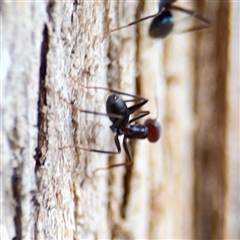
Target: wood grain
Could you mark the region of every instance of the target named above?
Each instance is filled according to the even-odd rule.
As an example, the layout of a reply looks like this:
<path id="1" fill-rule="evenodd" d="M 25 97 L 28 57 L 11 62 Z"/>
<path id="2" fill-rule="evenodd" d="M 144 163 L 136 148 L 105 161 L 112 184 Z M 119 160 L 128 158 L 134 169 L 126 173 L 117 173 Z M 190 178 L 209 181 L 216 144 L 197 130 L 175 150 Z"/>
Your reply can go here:
<path id="1" fill-rule="evenodd" d="M 109 30 L 157 12 L 157 2 L 145 1 L 96 1 L 46 2 L 37 3 L 1 2 L 2 35 L 1 62 L 3 102 L 1 106 L 2 124 L 1 201 L 1 229 L 2 239 L 111 239 L 177 239 L 239 239 L 239 233 L 239 36 L 239 3 L 219 1 L 211 2 L 176 2 L 177 5 L 195 10 L 215 22 L 211 28 L 186 34 L 172 34 L 164 40 L 153 40 L 148 37 L 149 20 L 108 35 Z M 97 168 L 106 166 L 112 162 L 122 162 L 127 160 L 123 149 L 121 154 L 114 156 L 83 151 L 79 147 L 113 151 L 115 147 L 108 118 L 82 113 L 81 110 L 105 112 L 105 103 L 108 91 L 86 89 L 84 85 L 110 87 L 122 91 L 143 96 L 150 101 L 142 108 L 151 112 L 149 117 L 158 119 L 163 129 L 162 138 L 155 145 L 143 140 L 130 141 L 133 157 L 133 167 L 119 168 L 93 173 Z M 142 124 L 145 119 L 139 119 Z"/>

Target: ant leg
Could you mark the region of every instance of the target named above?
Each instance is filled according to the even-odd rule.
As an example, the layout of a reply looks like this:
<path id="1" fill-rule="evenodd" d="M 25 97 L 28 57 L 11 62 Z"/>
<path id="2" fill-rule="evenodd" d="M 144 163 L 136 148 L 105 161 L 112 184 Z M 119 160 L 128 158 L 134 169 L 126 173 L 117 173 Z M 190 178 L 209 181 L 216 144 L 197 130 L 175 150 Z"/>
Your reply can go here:
<path id="1" fill-rule="evenodd" d="M 70 103 L 59 94 L 59 93 L 47 86 L 45 86 L 45 88 L 54 93 L 63 101 L 67 104 L 71 106 L 73 109 L 77 110 L 82 113 L 91 114 L 97 115 L 110 117 L 117 118 L 120 120 L 124 119 L 122 118 L 124 117 L 118 114 L 110 113 L 108 113 L 110 114 L 98 112 L 86 110 L 81 109 L 81 107 L 75 104 L 72 104 Z"/>
<path id="2" fill-rule="evenodd" d="M 138 112 L 140 113 L 128 122 L 131 123 L 151 113 L 148 111 L 142 111 L 140 112 Z"/>
<path id="3" fill-rule="evenodd" d="M 121 153 L 121 149 L 120 144 L 118 139 L 118 135 L 116 134 L 114 138 L 115 144 L 117 148 L 117 152 L 111 151 L 107 151 L 95 149 L 82 147 L 78 146 L 71 146 L 59 147 L 60 150 L 63 150 L 69 148 L 77 148 L 81 150 L 83 150 L 89 152 L 103 153 L 108 154 L 117 154 Z"/>
<path id="4" fill-rule="evenodd" d="M 130 122 L 127 123 L 131 123 L 150 114 L 150 111 L 142 111 L 138 113 L 135 117 L 128 121 Z M 115 127 L 119 125 L 119 121 L 120 123 L 122 119 L 119 119 L 113 123 L 110 127 L 110 129 L 114 132 L 115 132 L 114 129 L 117 128 Z M 133 111 L 133 112 L 137 110 L 137 109 Z"/>
<path id="5" fill-rule="evenodd" d="M 80 149 L 85 150 L 91 152 L 95 152 L 109 154 L 120 154 L 121 152 L 121 148 L 120 144 L 117 133 L 114 138 L 114 140 L 117 150 L 117 152 L 107 151 L 105 151 L 93 149 L 80 148 Z M 110 169 L 118 166 L 118 164 L 115 164 L 105 167 L 98 168 L 93 171 L 93 176 L 95 176 L 97 171 L 102 170 L 108 170 Z M 85 181 L 85 178 L 81 184 L 81 187 Z M 90 179 L 92 178 L 90 177 L 86 177 Z"/>
<path id="6" fill-rule="evenodd" d="M 127 156 L 129 160 L 127 163 L 124 164 L 127 166 L 132 165 L 132 154 L 130 150 L 129 146 L 127 142 L 127 139 L 124 135 L 123 142 L 123 146 Z"/>
<path id="7" fill-rule="evenodd" d="M 117 167 L 124 166 L 128 166 L 132 165 L 132 156 L 131 152 L 127 143 L 127 139 L 128 138 L 124 137 L 123 142 L 123 146 L 127 156 L 128 160 L 129 161 L 121 163 L 113 164 L 103 168 L 99 168 L 94 171 L 94 175 L 97 171 L 102 170 L 107 170 Z M 119 149 L 121 152 L 120 145 L 118 138 L 118 135 L 116 135 L 114 140 L 115 140 L 116 147 L 117 146 L 119 146 Z"/>
<path id="8" fill-rule="evenodd" d="M 137 114 L 139 115 L 137 115 L 128 122 L 129 124 L 141 118 L 142 118 L 147 115 L 151 113 L 148 111 L 142 111 Z M 110 128 L 114 133 L 115 131 L 116 126 L 120 125 L 119 124 L 120 121 L 121 123 L 121 119 L 119 119 L 113 123 L 110 127 Z"/>
<path id="9" fill-rule="evenodd" d="M 146 104 L 148 101 L 148 99 L 142 97 L 137 95 L 130 94 L 116 90 L 109 88 L 93 86 L 86 86 L 80 83 L 79 84 L 79 85 L 87 89 L 94 89 L 98 90 L 98 89 L 107 91 L 121 95 L 128 96 L 128 97 L 132 97 L 134 99 L 124 100 L 124 102 L 133 102 L 140 101 L 139 103 L 132 106 L 128 108 L 130 112 L 130 114 L 134 112 L 142 106 Z"/>
<path id="10" fill-rule="evenodd" d="M 207 26 L 204 27 L 203 25 L 201 28 L 196 28 L 196 30 L 198 30 L 202 28 L 206 28 L 211 26 L 214 24 L 211 21 L 203 17 L 196 12 L 191 10 L 185 9 L 177 6 L 173 6 L 173 5 L 168 9 L 179 11 L 186 13 L 190 15 L 193 15 L 193 17 L 205 23 Z M 195 30 L 193 29 L 191 30 L 189 31 L 191 31 Z"/>
<path id="11" fill-rule="evenodd" d="M 148 99 L 146 99 L 142 98 L 142 102 L 141 100 L 139 103 L 132 106 L 128 108 L 128 109 L 130 113 L 131 114 L 138 110 L 138 109 L 144 105 L 148 102 Z"/>
<path id="12" fill-rule="evenodd" d="M 110 30 L 110 33 L 114 32 L 118 30 L 120 30 L 127 27 L 131 26 L 143 21 L 148 19 L 151 18 L 152 18 L 157 16 L 161 13 L 160 12 L 156 13 L 156 14 L 145 17 L 132 22 L 128 24 L 114 29 Z"/>
<path id="13" fill-rule="evenodd" d="M 89 89 L 102 90 L 114 93 L 125 96 L 131 97 L 134 99 L 124 100 L 126 102 L 138 101 L 137 100 L 141 101 L 141 100 L 145 102 L 143 105 L 148 101 L 148 100 L 138 95 L 135 95 L 119 91 L 111 88 L 95 86 L 87 86 L 80 83 L 77 83 L 77 84 L 86 89 Z M 75 82 L 77 81 L 71 80 Z"/>
<path id="14" fill-rule="evenodd" d="M 182 34 L 187 33 L 200 30 L 203 29 L 211 27 L 209 26 L 200 26 L 196 27 L 193 27 L 185 30 L 180 33 Z"/>
<path id="15" fill-rule="evenodd" d="M 91 86 L 86 86 L 80 83 L 78 84 L 84 88 L 89 89 L 103 90 L 107 91 L 121 95 L 122 95 L 134 98 L 134 99 L 128 100 L 127 100 L 124 102 L 136 101 L 135 99 L 141 100 L 146 100 L 146 99 L 140 96 L 127 93 L 123 92 L 110 88 L 105 87 Z"/>
<path id="16" fill-rule="evenodd" d="M 136 104 L 128 108 L 128 109 L 130 113 L 131 114 L 136 111 L 141 107 L 147 103 L 148 101 L 148 99 L 142 97 L 137 95 L 130 94 L 116 90 L 109 88 L 93 86 L 86 86 L 80 83 L 78 84 L 84 88 L 89 89 L 94 89 L 98 90 L 98 89 L 107 91 L 121 95 L 128 96 L 128 97 L 132 97 L 133 99 L 124 100 L 124 102 L 135 102 L 139 101 L 140 102 Z M 107 114 L 107 116 L 114 117 L 113 115 Z M 118 115 L 119 120 L 121 120 L 121 119 Z"/>

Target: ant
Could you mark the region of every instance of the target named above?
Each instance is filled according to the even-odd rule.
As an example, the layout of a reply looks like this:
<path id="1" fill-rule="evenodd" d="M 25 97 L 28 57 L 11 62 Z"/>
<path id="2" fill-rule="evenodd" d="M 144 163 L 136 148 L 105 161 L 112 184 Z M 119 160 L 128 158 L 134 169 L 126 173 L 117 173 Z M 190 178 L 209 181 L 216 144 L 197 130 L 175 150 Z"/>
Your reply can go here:
<path id="1" fill-rule="evenodd" d="M 175 21 L 173 14 L 169 11 L 173 10 L 183 12 L 193 16 L 195 18 L 206 24 L 205 26 L 194 27 L 184 31 L 185 32 L 195 31 L 198 30 L 209 27 L 213 24 L 208 20 L 203 17 L 196 12 L 191 10 L 186 9 L 175 5 L 173 4 L 178 1 L 176 0 L 160 0 L 159 3 L 159 9 L 157 13 L 137 20 L 128 24 L 124 26 L 119 27 L 115 29 L 110 30 L 110 33 L 130 26 L 151 18 L 153 18 L 149 28 L 149 36 L 153 38 L 164 38 L 168 36 L 171 32 L 173 29 Z"/>
<path id="2" fill-rule="evenodd" d="M 147 99 L 140 96 L 130 94 L 122 92 L 108 88 L 92 86 L 85 86 L 81 85 L 85 88 L 90 89 L 97 89 L 104 90 L 114 93 L 109 95 L 106 102 L 106 113 L 95 112 L 81 109 L 75 105 L 71 105 L 80 111 L 80 112 L 104 116 L 108 116 L 112 124 L 110 128 L 115 134 L 114 140 L 117 150 L 118 151 L 107 151 L 81 147 L 77 146 L 70 146 L 60 147 L 60 149 L 73 148 L 78 148 L 86 151 L 93 152 L 109 154 L 121 154 L 121 148 L 120 143 L 118 137 L 123 134 L 123 147 L 129 161 L 127 162 L 116 164 L 111 165 L 105 168 L 99 168 L 94 171 L 102 169 L 110 169 L 115 167 L 124 166 L 128 166 L 132 164 L 132 154 L 129 147 L 127 140 L 130 139 L 144 139 L 148 138 L 149 142 L 154 142 L 158 141 L 161 135 L 162 131 L 161 125 L 157 121 L 156 119 L 147 119 L 143 125 L 137 124 L 130 124 L 139 119 L 151 113 L 148 111 L 141 111 L 135 116 L 130 120 L 130 116 L 149 101 Z M 133 98 L 124 101 L 119 95 L 127 96 Z M 127 102 L 136 102 L 133 106 L 127 107 Z M 62 100 L 66 101 L 66 100 L 59 96 Z M 48 89 L 53 90 L 48 87 Z"/>

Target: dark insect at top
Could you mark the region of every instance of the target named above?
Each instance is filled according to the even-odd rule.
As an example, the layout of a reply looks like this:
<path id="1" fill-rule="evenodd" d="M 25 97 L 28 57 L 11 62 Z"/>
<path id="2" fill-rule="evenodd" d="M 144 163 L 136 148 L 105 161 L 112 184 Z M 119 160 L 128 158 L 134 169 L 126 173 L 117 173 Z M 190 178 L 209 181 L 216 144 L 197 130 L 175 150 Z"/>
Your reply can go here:
<path id="1" fill-rule="evenodd" d="M 209 27 L 213 24 L 208 20 L 197 13 L 197 12 L 180 7 L 179 7 L 173 4 L 178 1 L 176 0 L 160 0 L 159 2 L 159 6 L 158 11 L 156 14 L 152 15 L 139 19 L 124 26 L 119 27 L 110 31 L 111 32 L 113 32 L 141 22 L 150 18 L 153 18 L 149 28 L 149 36 L 153 38 L 164 38 L 168 36 L 172 31 L 174 26 L 175 20 L 175 18 L 171 12 L 171 10 L 179 11 L 182 12 L 186 13 L 190 15 L 194 18 L 197 19 L 205 24 L 204 26 L 193 27 L 186 30 L 183 32 L 188 32 L 198 30 Z"/>

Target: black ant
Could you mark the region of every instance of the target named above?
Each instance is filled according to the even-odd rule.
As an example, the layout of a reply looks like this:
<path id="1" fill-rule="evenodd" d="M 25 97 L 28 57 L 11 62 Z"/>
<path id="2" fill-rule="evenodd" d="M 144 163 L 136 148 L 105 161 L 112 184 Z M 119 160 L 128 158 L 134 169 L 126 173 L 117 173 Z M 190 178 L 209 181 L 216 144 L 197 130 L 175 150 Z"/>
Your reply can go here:
<path id="1" fill-rule="evenodd" d="M 173 14 L 169 11 L 174 10 L 186 13 L 201 21 L 207 25 L 203 26 L 195 27 L 184 31 L 184 32 L 188 32 L 198 30 L 209 27 L 213 24 L 208 20 L 203 17 L 196 12 L 194 11 L 179 7 L 180 6 L 172 5 L 178 0 L 160 0 L 159 3 L 159 9 L 157 13 L 137 20 L 128 24 L 124 26 L 119 27 L 115 29 L 110 30 L 110 32 L 112 32 L 131 26 L 148 19 L 153 18 L 149 28 L 149 36 L 153 38 L 164 38 L 169 35 L 169 34 L 173 29 L 175 21 L 175 19 L 173 15 Z"/>
<path id="2" fill-rule="evenodd" d="M 162 131 L 161 125 L 157 121 L 156 119 L 147 119 L 143 125 L 137 124 L 130 124 L 135 121 L 149 114 L 149 111 L 140 111 L 137 115 L 130 119 L 130 115 L 137 111 L 137 110 L 148 102 L 148 99 L 139 96 L 126 93 L 107 88 L 101 87 L 97 87 L 83 86 L 84 88 L 91 89 L 99 89 L 108 91 L 114 93 L 107 97 L 106 106 L 106 113 L 95 112 L 81 109 L 75 105 L 71 105 L 81 112 L 104 116 L 108 116 L 112 124 L 110 128 L 115 134 L 114 140 L 117 150 L 118 151 L 107 151 L 88 148 L 81 147 L 77 146 L 68 146 L 62 147 L 59 149 L 74 148 L 78 148 L 86 151 L 93 152 L 109 154 L 121 154 L 121 148 L 120 143 L 118 137 L 123 134 L 123 147 L 129 161 L 127 162 L 116 164 L 111 165 L 105 168 L 99 168 L 94 171 L 102 169 L 109 169 L 120 166 L 128 166 L 132 164 L 132 155 L 129 146 L 127 142 L 128 139 L 144 139 L 148 138 L 149 142 L 154 142 L 158 141 L 161 135 Z M 119 95 L 129 96 L 134 99 L 125 100 L 125 102 Z M 127 108 L 127 102 L 135 102 L 137 103 Z M 49 89 L 53 92 L 55 90 Z M 61 99 L 65 100 L 60 96 Z"/>

